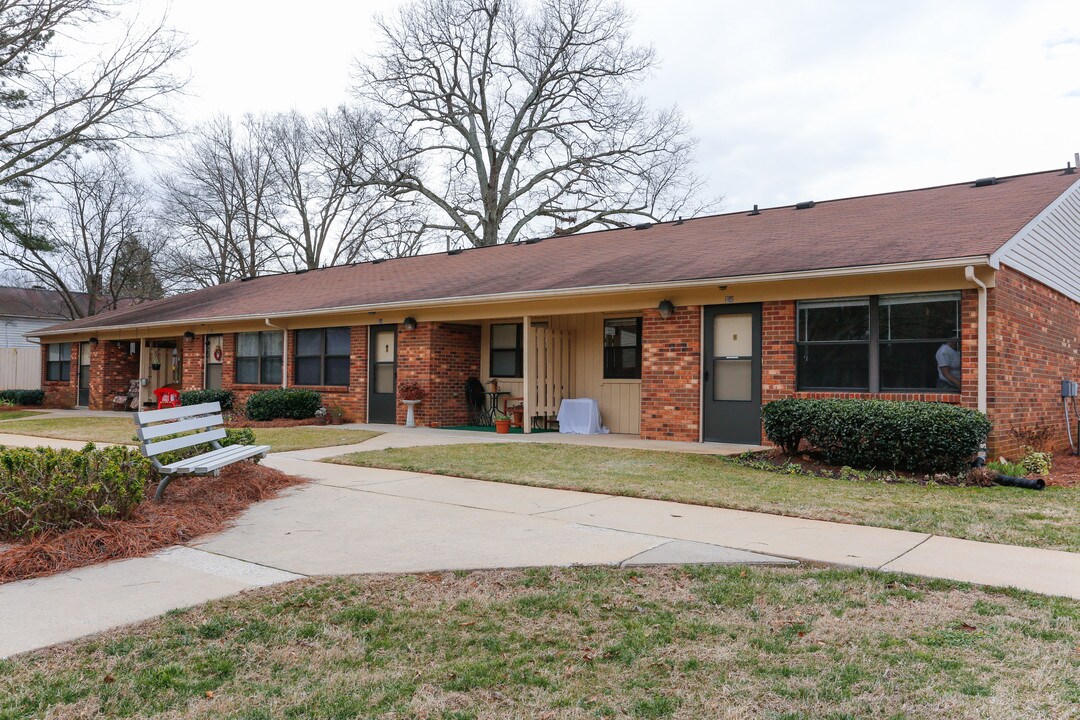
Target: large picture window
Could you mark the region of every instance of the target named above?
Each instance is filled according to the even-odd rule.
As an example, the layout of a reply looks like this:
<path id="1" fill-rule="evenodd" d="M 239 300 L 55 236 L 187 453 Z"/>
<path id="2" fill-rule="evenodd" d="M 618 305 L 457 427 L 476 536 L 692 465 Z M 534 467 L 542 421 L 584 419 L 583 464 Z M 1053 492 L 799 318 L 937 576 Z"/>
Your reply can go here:
<path id="1" fill-rule="evenodd" d="M 489 369 L 491 377 L 514 378 L 523 377 L 523 359 L 522 324 L 503 324 L 491 324 L 490 329 L 490 344 Z"/>
<path id="2" fill-rule="evenodd" d="M 604 358 L 603 375 L 604 379 L 641 379 L 642 318 L 613 318 L 604 320 Z"/>
<path id="3" fill-rule="evenodd" d="M 71 352 L 71 343 L 55 343 L 47 345 L 47 359 L 46 378 L 50 381 L 70 381 Z"/>
<path id="4" fill-rule="evenodd" d="M 948 378 L 959 380 L 959 338 L 960 292 L 880 296 L 838 300 L 799 302 L 798 307 L 797 352 L 797 382 L 799 390 L 894 391 L 927 390 L 958 391 L 960 387 Z M 947 373 L 938 366 L 943 362 L 954 365 Z"/>
<path id="5" fill-rule="evenodd" d="M 236 353 L 235 382 L 242 384 L 280 385 L 282 381 L 282 367 L 283 337 L 281 331 L 265 331 L 236 334 Z"/>
<path id="6" fill-rule="evenodd" d="M 347 326 L 321 329 L 300 330 L 296 331 L 295 365 L 295 383 L 301 385 L 332 385 L 347 386 L 349 382 L 350 331 Z"/>

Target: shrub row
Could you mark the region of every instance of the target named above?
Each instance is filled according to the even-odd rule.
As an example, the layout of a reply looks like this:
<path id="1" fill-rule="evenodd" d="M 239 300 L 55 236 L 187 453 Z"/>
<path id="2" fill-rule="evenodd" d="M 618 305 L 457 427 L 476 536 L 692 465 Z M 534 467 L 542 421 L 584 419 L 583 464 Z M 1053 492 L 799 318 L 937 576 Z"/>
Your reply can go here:
<path id="1" fill-rule="evenodd" d="M 43 405 L 45 397 L 45 390 L 37 389 L 10 389 L 8 390 L 0 390 L 0 402 L 7 402 L 15 405 L 26 406 L 38 406 Z"/>
<path id="2" fill-rule="evenodd" d="M 105 519 L 126 516 L 145 497 L 145 487 L 152 471 L 152 464 L 135 449 L 124 446 L 98 448 L 89 444 L 81 450 L 38 448 L 0 448 L 0 537 L 7 539 L 26 538 L 46 531 L 98 524 Z"/>
<path id="3" fill-rule="evenodd" d="M 203 389 L 186 391 L 180 393 L 180 405 L 187 406 L 216 402 L 220 403 L 222 410 L 229 410 L 233 409 L 235 397 L 233 392 L 229 390 L 220 390 Z"/>
<path id="4" fill-rule="evenodd" d="M 763 420 L 766 437 L 789 453 L 797 453 L 801 440 L 806 439 L 830 464 L 866 468 L 929 472 L 957 473 L 966 470 L 991 429 L 991 422 L 980 412 L 943 403 L 829 399 L 823 400 L 785 399 L 769 403 L 763 409 Z"/>
<path id="5" fill-rule="evenodd" d="M 297 419 L 305 419 L 314 417 L 316 412 L 321 405 L 321 395 L 316 391 L 301 389 L 283 388 L 256 392 L 249 396 L 246 403 L 246 412 L 249 419 L 257 421 L 266 421 L 280 418 Z"/>

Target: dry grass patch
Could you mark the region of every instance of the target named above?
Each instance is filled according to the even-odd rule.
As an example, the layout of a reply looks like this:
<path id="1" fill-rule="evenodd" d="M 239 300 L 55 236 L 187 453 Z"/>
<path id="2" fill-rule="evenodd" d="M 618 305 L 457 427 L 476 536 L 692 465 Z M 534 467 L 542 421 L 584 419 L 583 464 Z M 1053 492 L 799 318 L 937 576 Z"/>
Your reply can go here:
<path id="1" fill-rule="evenodd" d="M 665 500 L 905 530 L 984 541 L 1080 552 L 1080 487 L 1052 487 L 1040 492 L 1002 487 L 957 487 L 809 477 L 749 468 L 720 456 L 540 443 L 499 443 L 402 448 L 362 452 L 334 458 L 330 462 L 457 476 L 485 480 Z"/>
<path id="2" fill-rule="evenodd" d="M 0 423 L 0 433 L 8 433 L 68 440 L 117 444 L 132 443 L 136 432 L 131 414 L 123 414 L 115 417 L 104 417 L 90 416 L 34 419 Z M 256 443 L 270 445 L 273 452 L 277 452 L 360 443 L 381 433 L 355 429 L 339 429 L 321 426 L 299 426 L 295 427 L 254 427 Z"/>
<path id="3" fill-rule="evenodd" d="M 0 717 L 341 718 L 666 718 L 1066 718 L 1080 713 L 1080 603 L 1030 594 L 977 589 L 951 583 L 862 571 L 818 568 L 700 567 L 621 570 L 606 568 L 545 569 L 308 580 L 208 604 L 139 626 L 0 662 Z"/>

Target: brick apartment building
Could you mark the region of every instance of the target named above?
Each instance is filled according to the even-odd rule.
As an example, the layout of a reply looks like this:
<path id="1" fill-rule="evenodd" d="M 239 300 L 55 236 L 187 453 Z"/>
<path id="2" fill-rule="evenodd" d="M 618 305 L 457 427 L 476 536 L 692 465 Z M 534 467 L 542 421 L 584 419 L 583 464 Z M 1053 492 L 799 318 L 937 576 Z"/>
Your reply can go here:
<path id="1" fill-rule="evenodd" d="M 1006 454 L 1016 449 L 1011 430 L 1061 424 L 1060 380 L 1080 377 L 1080 176 L 1067 169 L 908 191 L 728 214 L 237 281 L 40 330 L 44 386 L 53 405 L 73 406 L 81 381 L 89 408 L 110 408 L 112 397 L 139 379 L 144 402 L 158 386 L 232 388 L 242 399 L 255 390 L 284 386 L 315 388 L 354 421 L 403 423 L 404 409 L 394 393 L 401 380 L 414 379 L 429 391 L 416 414 L 421 425 L 450 426 L 466 423 L 465 381 L 496 379 L 509 396 L 523 398 L 527 417 L 554 417 L 562 398 L 594 398 L 610 431 L 654 439 L 749 442 L 761 440 L 760 407 L 771 400 L 788 397 L 916 399 L 978 408 L 994 422 L 990 450 Z"/>

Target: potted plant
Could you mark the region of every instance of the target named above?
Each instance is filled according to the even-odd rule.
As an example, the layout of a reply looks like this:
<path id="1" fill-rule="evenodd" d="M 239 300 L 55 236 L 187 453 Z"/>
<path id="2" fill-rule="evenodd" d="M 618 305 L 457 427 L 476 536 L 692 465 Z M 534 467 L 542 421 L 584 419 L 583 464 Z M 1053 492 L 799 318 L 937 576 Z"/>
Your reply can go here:
<path id="1" fill-rule="evenodd" d="M 499 434 L 506 434 L 510 433 L 511 416 L 496 408 L 493 412 L 493 416 L 496 432 Z"/>
<path id="2" fill-rule="evenodd" d="M 344 420 L 344 409 L 339 406 L 331 406 L 328 410 L 331 424 L 336 425 L 342 424 Z"/>
<path id="3" fill-rule="evenodd" d="M 328 421 L 328 412 L 326 406 L 320 406 L 315 412 L 314 416 L 316 420 L 316 424 L 321 425 L 326 425 Z"/>
<path id="4" fill-rule="evenodd" d="M 407 407 L 407 415 L 405 427 L 411 428 L 416 427 L 414 407 L 418 404 L 426 397 L 427 392 L 424 387 L 414 380 L 404 380 L 399 383 L 398 388 L 398 396 Z"/>

